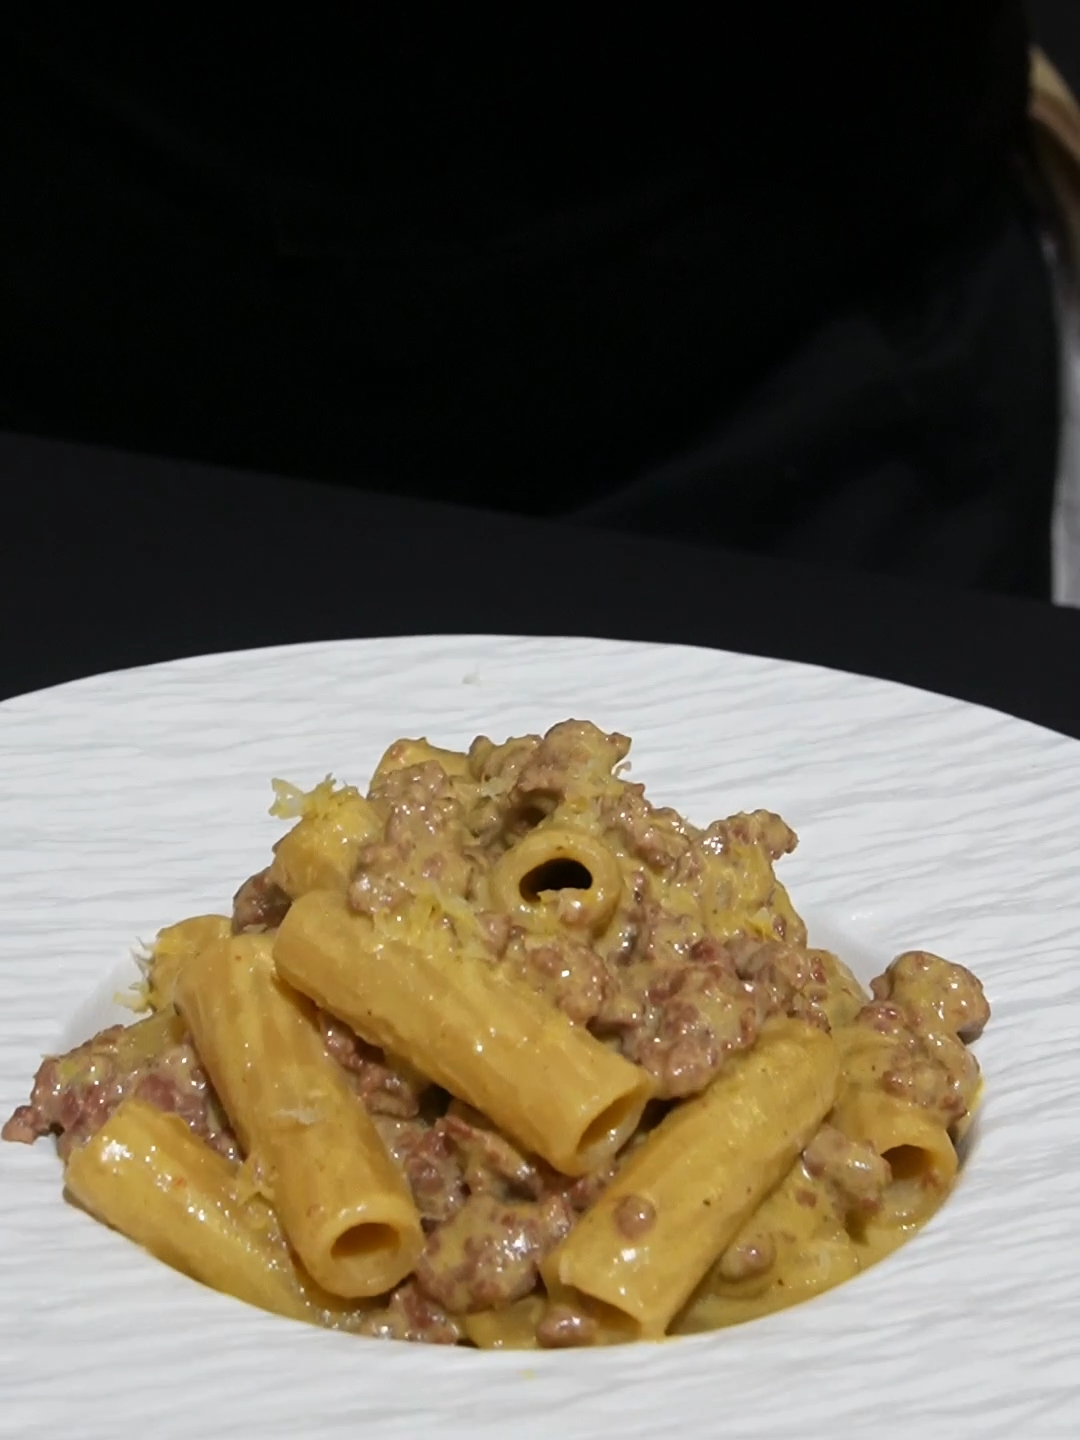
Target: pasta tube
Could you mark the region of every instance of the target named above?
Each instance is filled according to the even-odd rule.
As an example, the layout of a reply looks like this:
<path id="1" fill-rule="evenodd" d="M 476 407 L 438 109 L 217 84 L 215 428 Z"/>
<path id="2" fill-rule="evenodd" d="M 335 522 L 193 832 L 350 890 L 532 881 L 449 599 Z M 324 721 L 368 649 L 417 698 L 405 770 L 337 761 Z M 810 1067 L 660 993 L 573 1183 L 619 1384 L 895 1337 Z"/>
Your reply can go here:
<path id="1" fill-rule="evenodd" d="M 232 934 L 232 924 L 228 917 L 213 915 L 191 917 L 165 928 L 158 933 L 146 965 L 146 999 L 150 1009 L 158 1011 L 172 1004 L 176 978 L 185 963 L 206 946 Z"/>
<path id="2" fill-rule="evenodd" d="M 705 1093 L 676 1107 L 624 1164 L 613 1182 L 541 1268 L 551 1296 L 596 1315 L 608 1339 L 660 1338 L 708 1269 L 771 1190 L 780 1182 L 834 1103 L 840 1076 L 838 1053 L 830 1035 L 796 1020 L 779 1020 L 766 1025 L 754 1049 L 735 1055 Z"/>
<path id="3" fill-rule="evenodd" d="M 71 1153 L 64 1176 L 69 1193 L 87 1211 L 135 1241 L 164 1262 L 207 1285 L 280 1315 L 327 1325 L 346 1312 L 338 1298 L 323 1294 L 303 1273 L 292 1257 L 273 1212 L 259 1196 L 243 1199 L 238 1170 L 194 1135 L 180 1119 L 136 1100 L 126 1100 L 87 1144 Z"/>
<path id="4" fill-rule="evenodd" d="M 207 949 L 187 965 L 178 980 L 176 1002 L 241 1143 L 302 1262 L 317 1282 L 332 1293 L 351 1297 L 375 1295 L 392 1287 L 413 1268 L 424 1242 L 419 1217 L 404 1179 L 392 1162 L 368 1114 L 325 1049 L 309 1004 L 278 980 L 272 963 L 270 935 L 239 935 Z"/>
<path id="5" fill-rule="evenodd" d="M 602 841 L 588 833 L 557 824 L 534 829 L 500 858 L 490 879 L 491 893 L 495 906 L 511 914 L 518 923 L 529 929 L 555 922 L 584 927 L 597 934 L 607 926 L 618 904 L 624 887 L 616 857 Z"/>
<path id="6" fill-rule="evenodd" d="M 711 1269 L 672 1327 L 672 1333 L 693 1333 L 739 1323 L 802 1302 L 849 1279 L 861 1269 L 860 1254 L 845 1227 L 844 1220 L 825 1187 L 811 1179 L 801 1161 L 797 1161 L 780 1185 L 767 1197 L 733 1239 L 731 1245 Z"/>
<path id="7" fill-rule="evenodd" d="M 345 891 L 353 874 L 361 847 L 382 833 L 382 822 L 369 802 L 351 786 L 334 791 L 329 789 L 292 828 L 274 845 L 274 858 L 270 868 L 270 879 L 294 899 L 310 890 L 327 889 Z"/>
<path id="8" fill-rule="evenodd" d="M 274 963 L 285 980 L 347 1023 L 366 1040 L 404 1058 L 450 1092 L 490 1117 L 518 1144 L 537 1153 L 565 1174 L 585 1174 L 617 1150 L 635 1129 L 654 1084 L 646 1072 L 621 1058 L 520 982 L 447 939 L 447 930 L 435 923 L 414 931 L 414 943 L 386 936 L 367 917 L 351 914 L 341 896 L 326 893 L 306 895 L 291 908 L 274 941 Z"/>
<path id="9" fill-rule="evenodd" d="M 945 1128 L 925 1109 L 878 1091 L 850 1089 L 837 1107 L 831 1123 L 854 1140 L 868 1143 L 889 1165 L 893 1176 L 882 1197 L 882 1210 L 873 1223 L 886 1227 L 906 1225 L 927 1219 L 951 1188 L 958 1170 L 957 1152 Z"/>

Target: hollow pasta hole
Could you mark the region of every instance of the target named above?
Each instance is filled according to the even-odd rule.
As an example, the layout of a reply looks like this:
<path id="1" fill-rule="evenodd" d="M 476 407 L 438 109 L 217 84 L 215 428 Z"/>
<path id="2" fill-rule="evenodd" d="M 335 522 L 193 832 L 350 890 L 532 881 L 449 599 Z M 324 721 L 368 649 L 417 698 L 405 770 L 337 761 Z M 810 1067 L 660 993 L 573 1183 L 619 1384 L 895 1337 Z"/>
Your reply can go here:
<path id="1" fill-rule="evenodd" d="M 634 1093 L 630 1093 L 616 1100 L 592 1120 L 583 1133 L 579 1142 L 578 1150 L 583 1156 L 594 1147 L 609 1141 L 611 1137 L 619 1132 L 636 1113 L 641 1100 Z"/>
<path id="2" fill-rule="evenodd" d="M 398 1233 L 393 1227 L 383 1224 L 372 1223 L 356 1225 L 344 1231 L 333 1243 L 331 1249 L 331 1260 L 345 1262 L 355 1259 L 361 1259 L 378 1253 L 396 1248 L 398 1243 Z"/>
<path id="3" fill-rule="evenodd" d="M 926 1180 L 930 1167 L 927 1152 L 917 1146 L 907 1145 L 900 1145 L 887 1150 L 883 1153 L 883 1157 L 889 1164 L 894 1184 L 897 1183 Z"/>
<path id="4" fill-rule="evenodd" d="M 571 858 L 557 857 L 536 866 L 522 877 L 519 888 L 522 898 L 528 903 L 536 903 L 542 893 L 565 889 L 588 890 L 592 885 L 592 875 L 586 866 Z"/>
<path id="5" fill-rule="evenodd" d="M 598 1332 L 593 1343 L 605 1343 L 634 1341 L 641 1338 L 641 1325 L 636 1319 L 611 1304 L 581 1292 L 572 1287 L 562 1287 L 556 1299 L 593 1322 Z"/>
<path id="6" fill-rule="evenodd" d="M 550 810 L 536 803 L 515 806 L 508 815 L 504 823 L 504 830 L 510 841 L 516 841 L 522 838 L 548 817 Z"/>

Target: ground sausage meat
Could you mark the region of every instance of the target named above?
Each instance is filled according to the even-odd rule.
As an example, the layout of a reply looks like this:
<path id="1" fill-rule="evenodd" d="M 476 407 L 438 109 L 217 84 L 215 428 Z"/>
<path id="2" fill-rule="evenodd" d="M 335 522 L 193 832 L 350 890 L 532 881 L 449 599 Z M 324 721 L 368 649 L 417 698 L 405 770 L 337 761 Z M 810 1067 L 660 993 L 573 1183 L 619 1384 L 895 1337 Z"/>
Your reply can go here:
<path id="1" fill-rule="evenodd" d="M 872 981 L 872 992 L 876 999 L 896 1002 L 907 1006 L 922 1026 L 941 1029 L 968 1044 L 980 1036 L 990 1016 L 990 1008 L 980 981 L 965 967 L 945 960 L 928 952 L 912 951 L 898 956 L 883 974 Z"/>
<path id="2" fill-rule="evenodd" d="M 615 1206 L 613 1214 L 613 1221 L 620 1234 L 630 1240 L 639 1239 L 650 1231 L 656 1222 L 656 1208 L 646 1197 L 635 1194 L 629 1194 L 622 1197 Z"/>
<path id="3" fill-rule="evenodd" d="M 748 933 L 762 933 L 801 946 L 806 945 L 806 930 L 774 872 L 774 862 L 797 847 L 797 836 L 779 816 L 764 810 L 716 821 L 696 837 L 675 868 L 671 882 L 684 892 L 696 895 L 714 933 L 731 936 Z"/>
<path id="4" fill-rule="evenodd" d="M 228 1158 L 239 1158 L 237 1145 L 189 1039 L 180 1031 L 154 1055 L 139 1051 L 137 1042 L 139 1027 L 112 1026 L 63 1056 L 45 1058 L 36 1075 L 29 1104 L 19 1107 L 1 1131 L 3 1139 L 29 1143 L 49 1133 L 58 1133 L 58 1151 L 65 1160 L 70 1151 L 89 1140 L 108 1120 L 123 1100 L 133 1096 L 160 1110 L 178 1115 L 195 1134 Z M 159 1025 L 156 1019 L 142 1025 Z"/>
<path id="5" fill-rule="evenodd" d="M 533 989 L 544 995 L 575 1023 L 584 1024 L 595 1018 L 604 1005 L 611 984 L 604 959 L 591 947 L 562 934 L 535 938 L 519 933 L 511 941 L 506 956 L 507 966 Z"/>
<path id="6" fill-rule="evenodd" d="M 381 1050 L 364 1042 L 343 1022 L 320 1010 L 318 1015 L 321 1032 L 328 1052 L 347 1072 L 355 1091 L 371 1113 L 406 1118 L 414 1117 L 419 1111 L 419 1097 L 415 1081 L 392 1065 Z"/>
<path id="7" fill-rule="evenodd" d="M 371 1311 L 356 1327 L 357 1333 L 377 1338 L 392 1339 L 416 1343 L 455 1345 L 464 1337 L 460 1323 L 448 1315 L 442 1307 L 410 1280 L 405 1282 L 392 1293 L 386 1306 Z"/>
<path id="8" fill-rule="evenodd" d="M 436 886 L 447 895 L 464 897 L 470 894 L 478 860 L 476 840 L 465 825 L 465 810 L 452 779 L 437 761 L 430 760 L 411 767 L 392 770 L 376 778 L 369 793 L 373 806 L 385 818 L 382 836 L 363 845 L 358 853 L 355 873 L 348 891 L 348 904 L 357 913 L 371 915 L 400 908 L 420 887 Z"/>
<path id="9" fill-rule="evenodd" d="M 560 1193 L 575 1212 L 583 1212 L 591 1207 L 615 1177 L 618 1167 L 617 1162 L 613 1160 L 606 1163 L 582 1176 L 572 1180 L 561 1175 L 555 1176 L 555 1182 L 550 1188 L 552 1193 Z"/>
<path id="10" fill-rule="evenodd" d="M 538 1280 L 538 1266 L 546 1254 L 568 1233 L 572 1222 L 569 1207 L 556 1196 L 541 1202 L 505 1203 L 492 1195 L 473 1195 L 451 1220 L 430 1234 L 415 1271 L 418 1286 L 451 1314 L 466 1314 L 503 1306 L 530 1293 Z"/>
<path id="11" fill-rule="evenodd" d="M 564 1348 L 590 1345 L 594 1342 L 597 1330 L 596 1320 L 564 1304 L 556 1304 L 547 1308 L 536 1329 L 536 1338 L 540 1348 Z"/>
<path id="12" fill-rule="evenodd" d="M 882 1038 L 857 1061 L 863 1073 L 859 1082 L 875 1084 L 890 1094 L 935 1112 L 946 1126 L 953 1126 L 970 1112 L 980 1084 L 978 1063 L 959 1039 L 950 1034 L 927 1034 L 919 1032 L 917 1019 L 906 1007 L 891 1000 L 877 1000 L 864 1006 L 854 1019 L 855 1030 L 864 1029 Z"/>
<path id="13" fill-rule="evenodd" d="M 376 1114 L 372 1119 L 391 1157 L 400 1167 L 408 1183 L 425 1228 L 429 1229 L 449 1219 L 464 1203 L 467 1194 L 460 1159 L 440 1119 L 432 1125 L 421 1119 L 402 1119 Z"/>
<path id="14" fill-rule="evenodd" d="M 590 722 L 567 720 L 551 727 L 518 771 L 510 802 L 518 804 L 539 798 L 560 802 L 570 794 L 584 790 L 592 792 L 610 782 L 613 769 L 628 753 L 631 743 L 626 736 L 616 733 L 606 734 Z"/>
<path id="15" fill-rule="evenodd" d="M 606 827 L 628 852 L 656 872 L 663 873 L 671 870 L 688 849 L 695 832 L 673 809 L 653 807 L 645 798 L 643 785 L 626 783 L 618 794 L 606 797 L 600 806 L 600 815 Z"/>
<path id="16" fill-rule="evenodd" d="M 749 1048 L 757 1037 L 759 1023 L 758 1002 L 752 988 L 738 978 L 732 966 L 691 964 L 662 969 L 647 985 L 639 1021 L 624 1027 L 622 1053 L 656 1077 L 658 1098 L 679 1098 L 698 1093 L 712 1080 L 732 1052 Z"/>
<path id="17" fill-rule="evenodd" d="M 537 1200 L 545 1190 L 545 1176 L 540 1164 L 527 1158 L 480 1114 L 461 1102 L 453 1101 L 446 1116 L 436 1123 L 458 1156 L 463 1169 L 465 1182 L 471 1194 L 490 1194 L 502 1199 L 528 1198 Z"/>
<path id="18" fill-rule="evenodd" d="M 829 1030 L 828 1006 L 833 993 L 823 953 L 775 940 L 736 939 L 728 943 L 740 977 L 752 984 L 760 997 L 765 1015 L 785 1015 L 803 1020 L 825 1030 Z"/>
<path id="19" fill-rule="evenodd" d="M 234 933 L 254 932 L 259 933 L 278 928 L 291 905 L 290 897 L 270 877 L 271 871 L 267 868 L 253 875 L 240 886 L 233 899 L 232 928 Z"/>
<path id="20" fill-rule="evenodd" d="M 892 1179 L 888 1163 L 869 1145 L 852 1140 L 833 1126 L 825 1124 L 819 1130 L 803 1153 L 803 1163 L 809 1175 L 824 1182 L 829 1188 L 842 1214 L 853 1217 L 874 1215 L 880 1208 L 883 1194 Z"/>
<path id="21" fill-rule="evenodd" d="M 724 1251 L 718 1263 L 719 1275 L 725 1280 L 736 1283 L 761 1276 L 769 1271 L 775 1263 L 777 1256 L 775 1240 L 768 1233 L 759 1233 L 735 1242 Z"/>
<path id="22" fill-rule="evenodd" d="M 763 849 L 772 861 L 777 861 L 797 849 L 798 838 L 794 830 L 778 815 L 770 811 L 760 809 L 749 813 L 744 812 L 713 823 L 704 834 L 719 840 L 725 849 L 740 845 Z"/>

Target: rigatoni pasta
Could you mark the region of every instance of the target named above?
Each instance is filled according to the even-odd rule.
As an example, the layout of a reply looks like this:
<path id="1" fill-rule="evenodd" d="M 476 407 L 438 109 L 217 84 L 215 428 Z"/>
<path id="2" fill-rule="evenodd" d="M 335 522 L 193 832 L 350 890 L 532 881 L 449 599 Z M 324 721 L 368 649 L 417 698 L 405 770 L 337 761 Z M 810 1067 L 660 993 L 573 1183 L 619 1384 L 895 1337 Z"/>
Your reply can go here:
<path id="1" fill-rule="evenodd" d="M 314 1285 L 290 1253 L 274 1212 L 225 1159 L 197 1139 L 180 1118 L 138 1100 L 125 1100 L 95 1136 L 70 1156 L 65 1175 L 67 1191 L 80 1205 L 102 1221 L 134 1239 L 162 1261 L 212 1287 L 288 1318 L 333 1325 L 353 1322 L 360 1312 Z"/>
<path id="2" fill-rule="evenodd" d="M 440 1085 L 491 1118 L 519 1143 L 568 1175 L 582 1175 L 606 1161 L 634 1132 L 654 1087 L 648 1074 L 620 1057 L 524 985 L 496 971 L 465 944 L 451 945 L 448 930 L 432 922 L 425 928 L 413 921 L 411 942 L 381 931 L 368 917 L 351 914 L 339 896 L 316 892 L 302 898 L 288 913 L 272 945 L 278 974 L 371 1042 L 403 1057 Z"/>
<path id="3" fill-rule="evenodd" d="M 610 922 L 623 892 L 622 876 L 614 853 L 594 835 L 566 826 L 548 826 L 537 828 L 506 851 L 493 868 L 490 882 L 491 894 L 498 908 L 528 930 L 563 927 L 601 934 Z"/>
<path id="4" fill-rule="evenodd" d="M 293 797 L 284 786 L 280 787 L 276 808 L 283 817 L 295 813 L 294 806 L 299 807 L 300 819 L 276 844 L 268 878 L 292 900 L 312 890 L 339 890 L 343 893 L 347 887 L 363 844 L 377 837 L 381 829 L 379 818 L 368 801 L 351 786 L 336 788 L 328 781 L 310 797 Z"/>
<path id="5" fill-rule="evenodd" d="M 375 1296 L 389 1289 L 413 1270 L 423 1244 L 420 1219 L 404 1178 L 392 1162 L 370 1116 L 351 1091 L 343 1073 L 326 1050 L 309 1003 L 289 988 L 275 972 L 270 936 L 238 935 L 207 947 L 186 966 L 177 981 L 176 1003 L 231 1121 L 260 1189 L 272 1202 L 284 1230 L 309 1274 L 330 1293 L 352 1298 Z"/>
<path id="6" fill-rule="evenodd" d="M 889 1166 L 890 1178 L 883 1191 L 880 1209 L 874 1223 L 891 1228 L 908 1225 L 932 1214 L 952 1186 L 958 1170 L 958 1155 L 946 1128 L 921 1106 L 883 1093 L 853 1087 L 834 1113 L 833 1124 L 844 1134 L 869 1146 Z"/>
<path id="7" fill-rule="evenodd" d="M 990 1011 L 971 972 L 922 950 L 900 954 L 866 991 L 838 957 L 814 947 L 774 867 L 797 844 L 793 830 L 771 811 L 737 814 L 703 827 L 652 803 L 624 773 L 628 739 L 568 720 L 546 732 L 454 750 L 419 739 L 396 740 L 379 760 L 366 793 L 328 778 L 306 792 L 276 780 L 273 814 L 295 822 L 236 893 L 231 916 L 197 916 L 164 929 L 150 950 L 135 1001 L 150 1018 L 107 1030 L 40 1066 L 30 1098 L 3 1127 L 9 1141 L 58 1132 L 69 1194 L 94 1215 L 193 1278 L 278 1314 L 367 1336 L 494 1349 L 593 1346 L 724 1328 L 817 1295 L 873 1264 L 926 1223 L 951 1188 L 982 1081 L 970 1049 Z"/>
<path id="8" fill-rule="evenodd" d="M 799 1020 L 771 1020 L 753 1049 L 736 1057 L 702 1094 L 674 1108 L 627 1160 L 609 1187 L 544 1263 L 543 1276 L 556 1301 L 602 1317 L 599 1328 L 617 1338 L 660 1338 L 704 1274 L 752 1214 L 780 1182 L 834 1105 L 840 1080 L 839 1059 L 834 1043 L 826 1033 Z"/>
<path id="9" fill-rule="evenodd" d="M 149 954 L 142 963 L 145 977 L 142 986 L 146 1005 L 159 1013 L 165 1012 L 172 1003 L 177 978 L 186 963 L 209 945 L 230 935 L 232 929 L 230 920 L 227 916 L 208 915 L 193 917 L 167 927 L 159 932 Z"/>

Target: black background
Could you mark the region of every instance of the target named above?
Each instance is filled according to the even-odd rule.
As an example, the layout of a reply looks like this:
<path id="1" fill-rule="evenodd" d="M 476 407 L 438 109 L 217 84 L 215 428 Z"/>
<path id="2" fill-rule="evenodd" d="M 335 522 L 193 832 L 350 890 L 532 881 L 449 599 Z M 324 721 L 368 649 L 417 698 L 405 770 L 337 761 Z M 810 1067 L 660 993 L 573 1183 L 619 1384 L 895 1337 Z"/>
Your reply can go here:
<path id="1" fill-rule="evenodd" d="M 572 527 L 183 464 L 0 436 L 3 518 L 0 528 L 0 698 L 105 670 L 207 651 L 328 638 L 404 633 L 489 631 L 595 635 L 713 645 L 830 665 L 899 680 L 995 707 L 1080 737 L 1080 615 L 1037 604 L 753 559 L 703 547 L 592 533 Z M 1080 5 L 1074 0 L 1038 0 L 1033 6 L 1038 37 L 1073 87 L 1080 90 Z"/>
<path id="2" fill-rule="evenodd" d="M 1034 0 L 1031 7 L 1037 38 L 1051 59 L 1075 92 L 1080 93 L 1080 4 L 1075 0 Z"/>
<path id="3" fill-rule="evenodd" d="M 714 646 L 817 663 L 898 680 L 1004 710 L 1080 738 L 1080 614 L 1032 602 L 776 562 L 707 548 L 597 532 L 536 520 L 42 442 L 0 436 L 0 474 L 5 478 L 4 523 L 0 535 L 0 694 L 7 696 L 101 671 L 200 653 L 312 640 L 412 633 L 580 634 Z"/>

